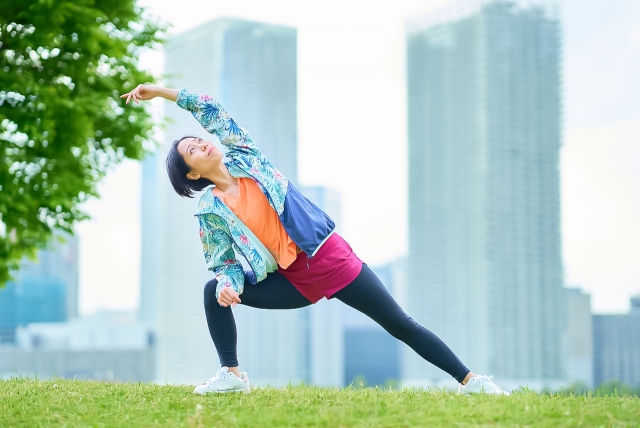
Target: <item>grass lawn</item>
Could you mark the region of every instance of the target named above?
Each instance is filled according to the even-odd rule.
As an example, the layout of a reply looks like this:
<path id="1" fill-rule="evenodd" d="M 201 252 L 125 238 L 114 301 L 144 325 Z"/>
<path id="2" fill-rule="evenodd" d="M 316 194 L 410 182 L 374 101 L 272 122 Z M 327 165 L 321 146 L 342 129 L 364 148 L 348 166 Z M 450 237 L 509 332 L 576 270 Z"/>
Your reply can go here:
<path id="1" fill-rule="evenodd" d="M 167 426 L 174 427 L 315 426 L 324 427 L 491 426 L 640 427 L 640 398 L 633 396 L 606 396 L 540 395 L 533 392 L 520 392 L 507 397 L 475 396 L 460 396 L 439 391 L 363 389 L 327 389 L 301 386 L 282 389 L 255 389 L 249 394 L 232 394 L 200 396 L 192 394 L 192 387 L 57 380 L 11 379 L 0 382 L 0 427 L 42 426 L 121 427 Z"/>

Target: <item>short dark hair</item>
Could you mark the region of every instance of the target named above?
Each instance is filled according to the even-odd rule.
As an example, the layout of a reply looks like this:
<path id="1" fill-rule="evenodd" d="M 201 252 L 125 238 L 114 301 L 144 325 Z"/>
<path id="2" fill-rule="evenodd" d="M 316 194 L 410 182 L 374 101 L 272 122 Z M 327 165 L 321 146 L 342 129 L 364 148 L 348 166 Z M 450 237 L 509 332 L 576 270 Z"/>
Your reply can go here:
<path id="1" fill-rule="evenodd" d="M 191 170 L 178 150 L 177 145 L 183 140 L 187 138 L 198 138 L 197 136 L 191 135 L 186 135 L 173 142 L 165 161 L 165 165 L 169 178 L 174 189 L 177 194 L 183 197 L 194 198 L 194 191 L 200 191 L 213 184 L 211 181 L 205 178 L 200 178 L 196 180 L 189 180 L 186 176 Z"/>

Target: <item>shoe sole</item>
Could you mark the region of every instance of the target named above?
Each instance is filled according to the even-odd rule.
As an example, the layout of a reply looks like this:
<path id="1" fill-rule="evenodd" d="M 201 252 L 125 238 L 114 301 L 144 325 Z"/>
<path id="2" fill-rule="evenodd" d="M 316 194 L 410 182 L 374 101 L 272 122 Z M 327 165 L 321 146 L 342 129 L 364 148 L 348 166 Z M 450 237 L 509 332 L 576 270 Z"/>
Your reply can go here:
<path id="1" fill-rule="evenodd" d="M 238 390 L 222 390 L 214 391 L 202 392 L 198 392 L 194 391 L 194 394 L 200 395 L 213 394 L 237 393 L 244 393 L 246 394 L 251 392 L 251 390 L 249 389 L 240 389 Z"/>
<path id="2" fill-rule="evenodd" d="M 461 393 L 456 395 L 471 397 L 472 396 L 479 395 L 498 396 L 509 396 L 512 394 L 490 394 L 482 392 L 476 392 L 472 393 Z"/>

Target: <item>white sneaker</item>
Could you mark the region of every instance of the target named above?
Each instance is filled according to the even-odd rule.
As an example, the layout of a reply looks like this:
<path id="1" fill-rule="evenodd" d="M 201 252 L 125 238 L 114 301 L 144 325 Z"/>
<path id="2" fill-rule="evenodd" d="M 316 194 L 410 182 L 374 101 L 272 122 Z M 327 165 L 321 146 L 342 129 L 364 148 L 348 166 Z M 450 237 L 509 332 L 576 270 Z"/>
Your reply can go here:
<path id="1" fill-rule="evenodd" d="M 494 376 L 476 375 L 468 381 L 466 385 L 459 384 L 458 389 L 458 394 L 477 394 L 500 395 L 510 396 L 510 393 L 502 389 L 492 382 Z"/>
<path id="2" fill-rule="evenodd" d="M 213 377 L 204 383 L 196 387 L 193 392 L 196 394 L 219 393 L 236 392 L 250 393 L 249 379 L 246 372 L 241 372 L 239 377 L 233 373 L 228 371 L 228 367 L 221 367 Z"/>

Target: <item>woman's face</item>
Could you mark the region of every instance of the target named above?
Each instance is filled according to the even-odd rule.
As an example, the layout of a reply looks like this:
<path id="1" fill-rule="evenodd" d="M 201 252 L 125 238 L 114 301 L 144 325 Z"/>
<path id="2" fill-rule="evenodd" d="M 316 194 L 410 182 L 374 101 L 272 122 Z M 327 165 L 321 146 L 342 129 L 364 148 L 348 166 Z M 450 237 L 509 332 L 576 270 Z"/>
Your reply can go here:
<path id="1" fill-rule="evenodd" d="M 178 143 L 177 150 L 182 155 L 185 162 L 190 168 L 191 172 L 186 175 L 188 179 L 196 180 L 214 169 L 222 161 L 223 153 L 212 143 L 204 140 L 198 137 L 190 137 L 184 139 Z"/>

